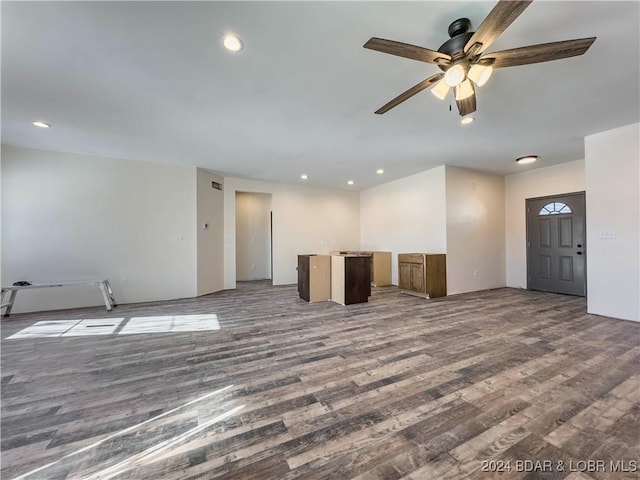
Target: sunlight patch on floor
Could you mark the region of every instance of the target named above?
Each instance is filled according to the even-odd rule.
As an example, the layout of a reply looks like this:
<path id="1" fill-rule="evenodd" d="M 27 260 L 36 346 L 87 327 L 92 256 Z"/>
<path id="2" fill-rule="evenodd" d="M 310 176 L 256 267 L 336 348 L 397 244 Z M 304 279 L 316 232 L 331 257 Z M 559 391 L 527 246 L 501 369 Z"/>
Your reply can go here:
<path id="1" fill-rule="evenodd" d="M 216 314 L 210 314 L 208 315 L 186 315 L 164 316 L 132 317 L 119 333 L 124 334 L 155 333 L 180 332 L 202 331 L 209 330 L 219 330 L 220 326 Z"/>
<path id="2" fill-rule="evenodd" d="M 85 319 L 50 321 L 40 321 L 6 338 L 9 339 L 17 339 L 47 337 L 64 337 L 110 335 L 115 334 L 119 327 L 124 321 L 124 325 L 117 334 L 123 334 L 170 333 L 219 330 L 220 325 L 216 314 L 200 314 L 196 315 L 181 315 L 138 317 L 133 317 L 125 322 L 125 317 L 94 319 Z"/>

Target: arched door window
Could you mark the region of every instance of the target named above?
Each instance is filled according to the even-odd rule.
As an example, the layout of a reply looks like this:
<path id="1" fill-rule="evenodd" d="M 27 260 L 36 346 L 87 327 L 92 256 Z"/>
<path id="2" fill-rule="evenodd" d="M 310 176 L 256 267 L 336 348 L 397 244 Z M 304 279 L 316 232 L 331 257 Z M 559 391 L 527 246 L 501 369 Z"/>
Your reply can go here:
<path id="1" fill-rule="evenodd" d="M 549 215 L 566 214 L 571 214 L 572 212 L 570 207 L 564 203 L 560 202 L 551 202 L 542 207 L 538 215 L 541 216 Z"/>

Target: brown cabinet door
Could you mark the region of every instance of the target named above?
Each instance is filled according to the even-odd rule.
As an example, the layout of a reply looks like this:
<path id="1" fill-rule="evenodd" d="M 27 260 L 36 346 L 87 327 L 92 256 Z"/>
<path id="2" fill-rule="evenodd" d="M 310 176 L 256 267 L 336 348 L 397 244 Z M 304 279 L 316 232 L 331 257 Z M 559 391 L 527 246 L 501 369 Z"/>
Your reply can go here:
<path id="1" fill-rule="evenodd" d="M 402 290 L 410 290 L 410 282 L 411 274 L 410 270 L 411 264 L 407 263 L 399 263 L 399 288 Z"/>
<path id="2" fill-rule="evenodd" d="M 421 293 L 425 293 L 424 265 L 416 263 L 399 263 L 399 288 L 402 290 Z"/>
<path id="3" fill-rule="evenodd" d="M 344 283 L 345 295 L 344 305 L 359 303 L 368 302 L 368 298 L 371 294 L 370 271 L 371 265 L 371 260 L 369 256 L 350 257 L 345 257 L 345 279 Z"/>
<path id="4" fill-rule="evenodd" d="M 310 259 L 308 255 L 298 255 L 298 291 L 300 298 L 301 298 L 309 302 L 310 298 L 310 285 L 309 281 L 310 269 Z"/>
<path id="5" fill-rule="evenodd" d="M 409 290 L 416 292 L 425 293 L 424 268 L 424 264 L 410 264 L 410 286 Z"/>

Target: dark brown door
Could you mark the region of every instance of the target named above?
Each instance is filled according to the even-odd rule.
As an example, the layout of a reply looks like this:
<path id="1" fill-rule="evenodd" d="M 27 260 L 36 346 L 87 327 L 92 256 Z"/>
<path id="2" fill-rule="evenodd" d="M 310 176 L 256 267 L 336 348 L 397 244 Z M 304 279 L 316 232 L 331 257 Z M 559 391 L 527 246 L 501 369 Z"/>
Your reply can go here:
<path id="1" fill-rule="evenodd" d="M 584 192 L 530 199 L 526 199 L 527 231 L 527 289 L 582 296 L 586 296 L 586 259 L 585 198 Z"/>

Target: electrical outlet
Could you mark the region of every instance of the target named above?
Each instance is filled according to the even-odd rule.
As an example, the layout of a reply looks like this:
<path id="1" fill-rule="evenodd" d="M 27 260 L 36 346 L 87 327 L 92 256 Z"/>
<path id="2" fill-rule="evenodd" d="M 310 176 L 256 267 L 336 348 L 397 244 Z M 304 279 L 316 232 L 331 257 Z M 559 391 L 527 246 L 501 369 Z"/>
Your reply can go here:
<path id="1" fill-rule="evenodd" d="M 123 286 L 127 286 L 128 284 L 128 279 L 126 278 L 122 278 L 120 282 L 120 285 Z"/>
<path id="2" fill-rule="evenodd" d="M 473 272 L 473 276 L 476 277 L 478 276 L 478 270 L 474 270 Z"/>

